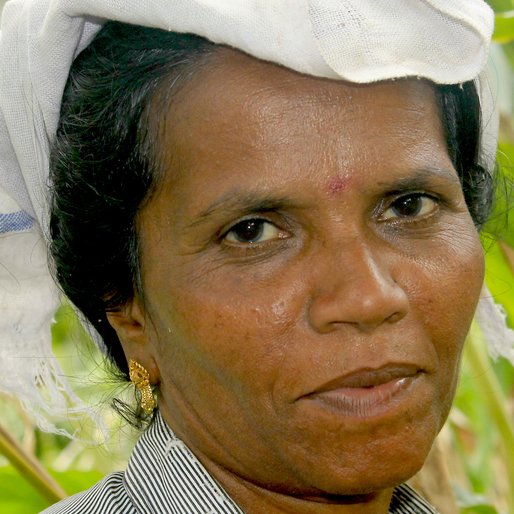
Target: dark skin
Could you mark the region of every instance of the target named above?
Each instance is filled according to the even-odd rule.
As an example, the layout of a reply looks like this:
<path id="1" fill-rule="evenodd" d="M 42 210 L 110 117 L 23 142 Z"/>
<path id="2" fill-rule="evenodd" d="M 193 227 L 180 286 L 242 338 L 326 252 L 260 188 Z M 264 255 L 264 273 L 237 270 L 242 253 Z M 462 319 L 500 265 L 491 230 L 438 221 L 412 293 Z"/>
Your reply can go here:
<path id="1" fill-rule="evenodd" d="M 360 85 L 305 76 L 224 48 L 199 71 L 173 101 L 160 125 L 160 145 L 164 176 L 158 189 L 139 215 L 144 302 L 138 297 L 122 311 L 108 315 L 128 355 L 144 365 L 159 388 L 159 408 L 164 418 L 246 513 L 387 513 L 393 488 L 418 472 L 449 411 L 457 379 L 460 354 L 478 299 L 483 277 L 483 253 L 455 171 L 447 152 L 432 85 L 426 81 L 406 80 Z"/>

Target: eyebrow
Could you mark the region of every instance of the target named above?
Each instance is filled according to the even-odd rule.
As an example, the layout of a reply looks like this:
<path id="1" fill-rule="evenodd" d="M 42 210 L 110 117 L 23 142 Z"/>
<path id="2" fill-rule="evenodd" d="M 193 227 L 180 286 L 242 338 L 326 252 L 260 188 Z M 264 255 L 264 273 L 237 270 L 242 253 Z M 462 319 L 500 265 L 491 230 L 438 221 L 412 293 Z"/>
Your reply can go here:
<path id="1" fill-rule="evenodd" d="M 307 207 L 298 202 L 282 196 L 277 196 L 269 192 L 249 191 L 238 188 L 234 188 L 225 193 L 197 215 L 187 228 L 195 227 L 218 215 L 233 215 L 242 216 L 261 212 L 286 210 L 292 208 L 301 209 Z M 454 169 L 434 167 L 426 167 L 417 169 L 408 176 L 390 181 L 377 182 L 382 187 L 387 188 L 387 194 L 393 194 L 407 190 L 422 189 L 431 185 L 434 177 L 440 178 L 453 184 L 461 187 L 460 180 Z"/>
<path id="2" fill-rule="evenodd" d="M 194 227 L 204 222 L 217 215 L 235 215 L 242 216 L 249 214 L 270 211 L 277 211 L 293 207 L 297 208 L 301 206 L 287 198 L 266 193 L 254 192 L 237 188 L 228 191 L 224 194 L 200 213 L 192 223 L 188 225 L 188 229 Z"/>
<path id="3" fill-rule="evenodd" d="M 385 186 L 390 188 L 390 193 L 400 192 L 406 190 L 422 189 L 430 186 L 433 182 L 434 177 L 449 182 L 453 185 L 457 185 L 461 188 L 461 182 L 454 168 L 427 167 L 417 169 L 408 176 L 392 180 L 391 182 L 383 181 L 377 182 L 381 186 Z"/>

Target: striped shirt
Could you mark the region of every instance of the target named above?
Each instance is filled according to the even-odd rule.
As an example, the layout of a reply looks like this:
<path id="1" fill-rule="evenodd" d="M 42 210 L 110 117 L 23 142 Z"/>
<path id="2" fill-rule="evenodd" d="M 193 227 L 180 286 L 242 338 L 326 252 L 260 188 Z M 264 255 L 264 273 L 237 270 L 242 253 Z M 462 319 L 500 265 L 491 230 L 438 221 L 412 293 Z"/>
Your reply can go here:
<path id="1" fill-rule="evenodd" d="M 182 441 L 176 437 L 158 413 L 155 421 L 140 438 L 131 455 L 126 471 L 112 473 L 90 489 L 66 499 L 43 511 L 44 514 L 243 514 L 243 512 L 208 472 Z M 395 489 L 390 507 L 389 514 L 436 514 L 435 510 L 431 507 L 407 485 L 401 485 Z"/>

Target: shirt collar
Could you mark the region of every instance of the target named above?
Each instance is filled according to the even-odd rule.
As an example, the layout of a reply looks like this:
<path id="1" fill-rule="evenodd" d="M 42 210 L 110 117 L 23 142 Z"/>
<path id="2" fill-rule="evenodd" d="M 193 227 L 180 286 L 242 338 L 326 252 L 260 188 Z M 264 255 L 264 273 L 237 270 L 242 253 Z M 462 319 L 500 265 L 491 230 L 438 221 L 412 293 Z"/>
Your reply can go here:
<path id="1" fill-rule="evenodd" d="M 177 438 L 158 412 L 154 421 L 147 431 L 140 438 L 131 456 L 125 475 L 126 488 L 135 506 L 143 513 L 168 512 L 175 514 L 243 514 L 243 512 L 230 498 L 183 442 Z"/>

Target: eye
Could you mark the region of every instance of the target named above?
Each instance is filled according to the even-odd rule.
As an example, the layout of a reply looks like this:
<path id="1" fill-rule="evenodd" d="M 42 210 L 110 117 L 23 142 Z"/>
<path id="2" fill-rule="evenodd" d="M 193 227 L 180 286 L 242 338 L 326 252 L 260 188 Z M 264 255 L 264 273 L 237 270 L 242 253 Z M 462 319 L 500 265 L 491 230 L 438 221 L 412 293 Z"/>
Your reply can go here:
<path id="1" fill-rule="evenodd" d="M 233 226 L 226 234 L 224 240 L 230 243 L 243 244 L 256 244 L 280 238 L 281 233 L 278 227 L 264 219 L 255 218 L 251 219 L 246 219 Z"/>
<path id="2" fill-rule="evenodd" d="M 423 217 L 429 215 L 437 209 L 438 205 L 436 200 L 422 193 L 415 193 L 413 194 L 404 195 L 395 199 L 385 211 L 381 217 L 382 220 L 390 220 L 396 218 L 408 218 Z"/>

